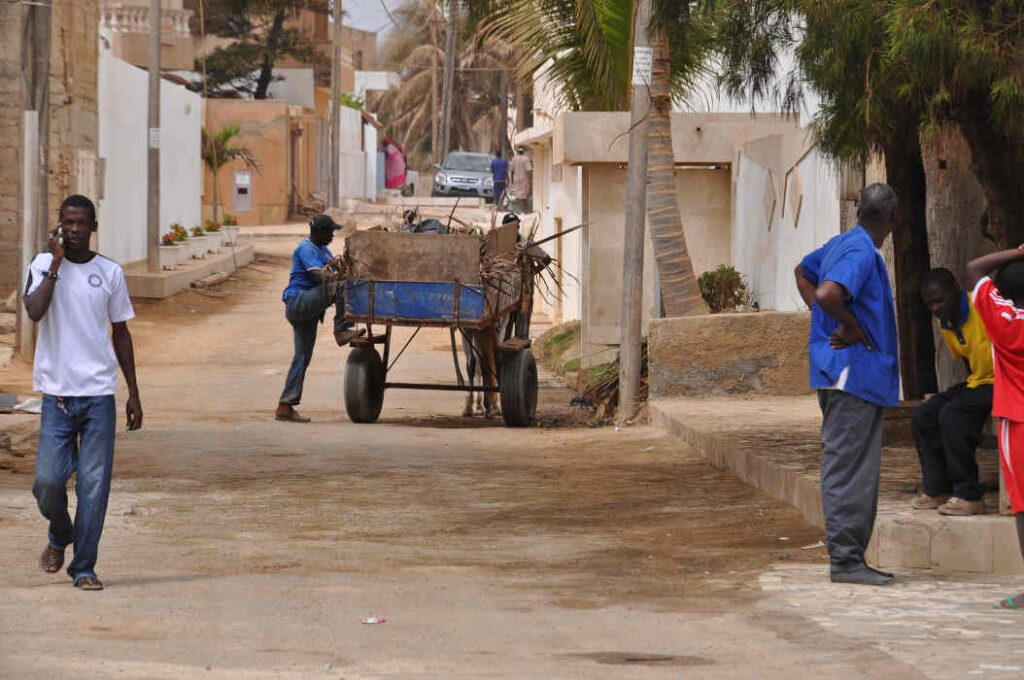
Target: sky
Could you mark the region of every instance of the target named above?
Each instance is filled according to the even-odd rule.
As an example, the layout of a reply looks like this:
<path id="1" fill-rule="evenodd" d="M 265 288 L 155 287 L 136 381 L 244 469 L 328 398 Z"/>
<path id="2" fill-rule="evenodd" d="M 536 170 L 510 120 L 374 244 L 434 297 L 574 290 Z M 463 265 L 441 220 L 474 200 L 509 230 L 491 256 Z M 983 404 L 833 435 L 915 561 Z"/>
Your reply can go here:
<path id="1" fill-rule="evenodd" d="M 381 37 L 388 32 L 392 25 L 383 7 L 382 2 L 392 11 L 403 4 L 404 0 L 342 0 L 342 7 L 347 15 L 344 24 L 363 30 L 382 33 Z"/>

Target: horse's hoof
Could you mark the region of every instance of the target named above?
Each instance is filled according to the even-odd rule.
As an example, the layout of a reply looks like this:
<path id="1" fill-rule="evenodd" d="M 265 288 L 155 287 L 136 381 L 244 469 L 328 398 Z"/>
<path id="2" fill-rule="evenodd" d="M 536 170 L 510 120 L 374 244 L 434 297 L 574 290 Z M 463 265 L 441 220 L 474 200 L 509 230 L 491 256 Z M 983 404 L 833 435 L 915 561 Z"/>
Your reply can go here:
<path id="1" fill-rule="evenodd" d="M 465 417 L 470 417 L 470 418 L 474 416 L 473 410 L 468 408 L 462 412 L 462 416 Z"/>

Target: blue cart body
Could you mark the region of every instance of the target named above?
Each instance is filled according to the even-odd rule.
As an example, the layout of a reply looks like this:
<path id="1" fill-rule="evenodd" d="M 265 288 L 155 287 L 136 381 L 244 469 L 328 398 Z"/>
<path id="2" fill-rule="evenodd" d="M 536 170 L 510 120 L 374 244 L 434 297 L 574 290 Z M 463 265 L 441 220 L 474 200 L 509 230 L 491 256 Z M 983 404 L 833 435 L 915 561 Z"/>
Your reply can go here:
<path id="1" fill-rule="evenodd" d="M 485 321 L 485 299 L 483 286 L 440 282 L 380 281 L 349 281 L 346 290 L 346 318 L 355 321 L 370 321 L 400 325 L 478 325 Z"/>

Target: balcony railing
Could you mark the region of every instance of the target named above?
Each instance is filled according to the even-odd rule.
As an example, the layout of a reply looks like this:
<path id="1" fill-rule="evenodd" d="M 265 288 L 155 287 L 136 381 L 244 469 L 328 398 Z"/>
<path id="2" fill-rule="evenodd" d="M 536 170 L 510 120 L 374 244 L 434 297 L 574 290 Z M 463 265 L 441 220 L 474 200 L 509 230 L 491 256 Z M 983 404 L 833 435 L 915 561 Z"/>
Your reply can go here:
<path id="1" fill-rule="evenodd" d="M 148 33 L 150 26 L 150 12 L 149 7 L 145 6 L 116 3 L 104 3 L 102 7 L 102 16 L 103 26 L 108 28 L 115 33 Z M 192 10 L 172 9 L 162 9 L 162 31 L 164 38 L 184 38 L 190 36 L 189 21 L 192 14 Z"/>

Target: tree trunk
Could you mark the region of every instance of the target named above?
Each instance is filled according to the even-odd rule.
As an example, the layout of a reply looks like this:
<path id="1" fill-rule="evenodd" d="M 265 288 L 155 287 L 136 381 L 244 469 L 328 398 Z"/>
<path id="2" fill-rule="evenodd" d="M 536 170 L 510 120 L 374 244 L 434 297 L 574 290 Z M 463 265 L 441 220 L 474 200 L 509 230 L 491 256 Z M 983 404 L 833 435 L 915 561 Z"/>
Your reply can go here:
<path id="1" fill-rule="evenodd" d="M 1010 248 L 1024 243 L 1024 222 L 1019 218 L 1024 212 L 1024 174 L 1020 170 L 1022 160 L 1022 151 L 1018 140 L 1011 139 L 998 127 L 992 123 L 991 109 L 987 98 L 982 93 L 968 97 L 965 106 L 955 108 L 951 115 L 959 125 L 971 149 L 972 168 L 984 192 L 988 206 L 987 232 L 1000 248 Z"/>
<path id="2" fill-rule="evenodd" d="M 501 109 L 500 114 L 500 147 L 503 158 L 510 159 L 510 153 L 508 135 L 508 83 L 506 66 L 503 63 L 500 73 L 500 105 Z"/>
<path id="3" fill-rule="evenodd" d="M 451 146 L 451 136 L 455 62 L 456 58 L 456 42 L 457 2 L 450 2 L 446 37 L 444 71 L 442 85 L 442 107 L 440 132 L 441 142 L 439 146 L 440 156 L 442 160 L 446 157 Z"/>
<path id="4" fill-rule="evenodd" d="M 218 221 L 218 184 L 219 168 L 211 173 L 213 178 L 212 196 L 213 202 L 213 221 Z"/>
<path id="5" fill-rule="evenodd" d="M 637 415 L 642 382 L 642 308 L 645 219 L 646 206 L 645 183 L 647 172 L 648 138 L 650 99 L 649 85 L 645 82 L 633 84 L 628 158 L 623 255 L 623 278 L 620 317 L 620 347 L 618 424 L 627 424 Z M 651 10 L 651 0 L 640 0 L 636 5 L 633 40 L 634 52 L 649 50 L 650 38 L 648 32 Z M 650 75 L 637 73 L 639 79 L 647 80 Z"/>
<path id="6" fill-rule="evenodd" d="M 438 136 L 439 111 L 438 90 L 438 75 L 437 12 L 437 5 L 436 0 L 430 0 L 431 4 L 430 31 L 432 49 L 431 64 L 431 96 L 430 105 L 431 127 L 431 158 L 433 165 L 441 162 L 438 156 L 439 141 Z"/>
<path id="7" fill-rule="evenodd" d="M 652 243 L 657 264 L 661 294 L 666 316 L 680 316 L 707 313 L 707 308 L 701 297 L 687 247 L 678 204 L 670 126 L 671 97 L 669 89 L 670 48 L 665 37 L 660 31 L 652 36 L 653 58 L 651 81 L 651 109 L 649 119 L 647 214 Z"/>
<path id="8" fill-rule="evenodd" d="M 267 98 L 269 87 L 273 80 L 273 69 L 276 58 L 285 19 L 285 9 L 278 9 L 267 36 L 267 44 L 254 95 L 254 99 L 261 100 Z"/>
<path id="9" fill-rule="evenodd" d="M 917 132 L 916 121 L 908 119 L 903 126 L 905 133 L 893 136 L 899 142 L 888 145 L 884 150 L 887 181 L 900 198 L 896 224 L 893 231 L 896 288 L 895 292 L 900 348 L 900 364 L 904 398 L 917 399 L 928 393 L 936 392 L 937 385 L 934 362 L 935 348 L 931 314 L 922 302 L 920 294 L 920 281 L 930 267 L 926 210 L 926 179 Z"/>
<path id="10" fill-rule="evenodd" d="M 993 251 L 996 245 L 984 235 L 986 208 L 985 195 L 970 166 L 971 151 L 958 126 L 950 122 L 942 125 L 935 134 L 921 139 L 922 155 L 927 181 L 927 206 L 928 244 L 931 267 L 947 267 L 963 285 L 967 261 Z M 933 325 L 936 349 L 937 390 L 943 391 L 965 380 L 967 376 L 963 361 L 952 356 L 944 347 L 937 325 Z"/>

